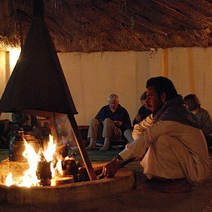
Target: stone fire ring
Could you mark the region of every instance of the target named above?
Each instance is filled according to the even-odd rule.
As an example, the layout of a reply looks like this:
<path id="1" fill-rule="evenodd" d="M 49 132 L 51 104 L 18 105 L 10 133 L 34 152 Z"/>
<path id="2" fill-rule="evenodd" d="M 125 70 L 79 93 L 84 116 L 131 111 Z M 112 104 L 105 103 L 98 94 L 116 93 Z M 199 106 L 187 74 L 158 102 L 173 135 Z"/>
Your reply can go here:
<path id="1" fill-rule="evenodd" d="M 106 178 L 93 181 L 89 181 L 73 183 L 61 185 L 53 187 L 49 186 L 39 187 L 33 187 L 29 188 L 23 187 L 17 187 L 13 186 L 9 187 L 1 185 L 0 188 L 0 202 L 4 203 L 15 204 L 40 204 L 45 203 L 49 204 L 54 203 L 74 203 L 85 200 L 97 199 L 103 197 L 109 196 L 126 191 L 130 190 L 134 187 L 135 181 L 134 176 L 132 171 L 126 168 L 121 168 L 116 174 L 114 178 Z"/>

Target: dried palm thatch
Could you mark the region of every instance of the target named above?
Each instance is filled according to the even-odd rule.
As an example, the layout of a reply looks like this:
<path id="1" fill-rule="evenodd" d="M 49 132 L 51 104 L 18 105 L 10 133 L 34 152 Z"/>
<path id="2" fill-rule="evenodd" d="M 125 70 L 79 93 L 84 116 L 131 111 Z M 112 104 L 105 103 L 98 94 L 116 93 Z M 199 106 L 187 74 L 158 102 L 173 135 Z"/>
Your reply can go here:
<path id="1" fill-rule="evenodd" d="M 57 51 L 68 52 L 92 52 L 115 51 L 126 51 L 130 50 L 139 51 L 145 51 L 152 48 L 189 47 L 195 46 L 206 47 L 212 45 L 212 0 L 44 0 L 44 18 L 48 26 Z M 18 46 L 22 43 L 23 44 L 31 22 L 33 12 L 32 5 L 32 0 L 0 0 L 0 40 L 2 47 L 7 46 Z"/>

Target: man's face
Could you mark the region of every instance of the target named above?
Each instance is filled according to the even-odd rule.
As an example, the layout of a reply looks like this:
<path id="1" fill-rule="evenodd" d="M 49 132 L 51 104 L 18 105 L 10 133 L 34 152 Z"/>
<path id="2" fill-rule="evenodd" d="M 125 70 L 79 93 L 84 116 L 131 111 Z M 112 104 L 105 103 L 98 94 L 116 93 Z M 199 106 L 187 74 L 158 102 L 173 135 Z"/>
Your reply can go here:
<path id="1" fill-rule="evenodd" d="M 146 99 L 142 100 L 141 101 L 141 105 L 146 107 L 147 109 L 148 107 L 146 100 Z"/>
<path id="2" fill-rule="evenodd" d="M 115 97 L 114 99 L 112 99 L 108 101 L 110 109 L 113 111 L 117 111 L 116 110 L 118 106 L 119 102 Z"/>
<path id="3" fill-rule="evenodd" d="M 153 113 L 160 109 L 165 101 L 165 99 L 164 94 L 159 97 L 155 91 L 154 88 L 154 86 L 150 86 L 152 87 L 147 88 L 147 95 L 146 102 L 148 109 L 152 111 L 152 113 Z"/>

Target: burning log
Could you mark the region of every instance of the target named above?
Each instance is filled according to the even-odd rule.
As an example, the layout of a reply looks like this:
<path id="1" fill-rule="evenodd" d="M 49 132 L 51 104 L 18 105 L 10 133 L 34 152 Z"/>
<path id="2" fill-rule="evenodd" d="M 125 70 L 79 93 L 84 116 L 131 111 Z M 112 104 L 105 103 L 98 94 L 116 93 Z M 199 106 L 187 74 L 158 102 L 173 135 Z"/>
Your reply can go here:
<path id="1" fill-rule="evenodd" d="M 42 186 L 46 186 L 51 184 L 51 179 L 52 177 L 50 167 L 50 162 L 42 161 L 38 163 L 37 172 L 36 171 L 37 176 L 40 181 L 40 185 Z"/>
<path id="2" fill-rule="evenodd" d="M 56 178 L 54 181 L 54 185 L 57 186 L 67 184 L 75 182 L 74 181 L 73 176 L 68 176 L 70 177 L 66 177 Z"/>
<path id="3" fill-rule="evenodd" d="M 73 181 L 75 182 L 90 181 L 89 176 L 85 167 L 84 167 L 82 162 L 74 159 L 74 157 L 78 154 L 75 152 L 74 151 L 71 155 L 66 157 L 61 161 L 63 173 L 63 177 L 68 177 L 73 176 Z"/>
<path id="4" fill-rule="evenodd" d="M 78 180 L 77 174 L 79 173 L 79 172 L 76 162 L 73 158 L 72 158 L 62 161 L 62 168 L 64 172 L 65 177 L 66 176 L 73 175 L 74 181 L 77 182 Z"/>

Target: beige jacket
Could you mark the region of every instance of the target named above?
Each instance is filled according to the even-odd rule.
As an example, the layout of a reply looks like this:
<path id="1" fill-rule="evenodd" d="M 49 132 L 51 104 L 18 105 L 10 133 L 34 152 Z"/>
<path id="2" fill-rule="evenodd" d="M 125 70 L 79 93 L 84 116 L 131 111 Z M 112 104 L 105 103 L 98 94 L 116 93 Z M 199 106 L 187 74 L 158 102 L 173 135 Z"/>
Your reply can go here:
<path id="1" fill-rule="evenodd" d="M 173 121 L 159 121 L 152 125 L 152 114 L 143 121 L 135 126 L 133 133 L 134 141 L 127 146 L 126 149 L 120 152 L 120 156 L 125 160 L 132 158 L 141 158 L 141 164 L 144 169 L 144 174 L 149 178 L 155 176 L 169 179 L 186 177 L 190 183 L 194 184 L 202 182 L 209 174 L 209 159 L 207 147 L 205 139 L 201 130 L 190 126 Z"/>

